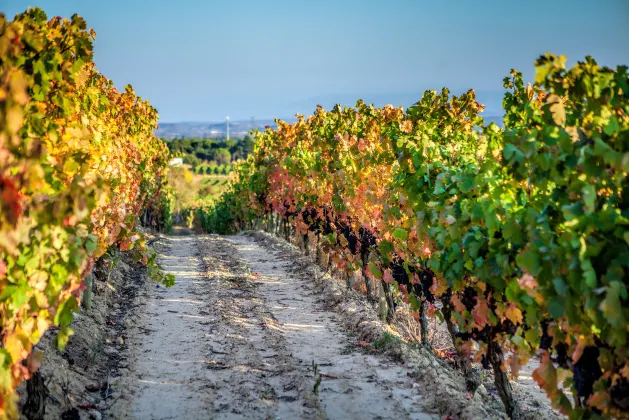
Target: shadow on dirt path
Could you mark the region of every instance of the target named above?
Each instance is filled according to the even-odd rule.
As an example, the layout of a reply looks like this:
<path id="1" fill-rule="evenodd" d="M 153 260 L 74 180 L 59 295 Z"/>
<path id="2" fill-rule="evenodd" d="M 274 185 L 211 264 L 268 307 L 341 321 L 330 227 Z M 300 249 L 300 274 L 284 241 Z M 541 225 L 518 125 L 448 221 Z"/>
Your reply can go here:
<path id="1" fill-rule="evenodd" d="M 166 271 L 176 276 L 176 285 L 168 289 L 152 284 L 148 285 L 136 325 L 130 327 L 128 334 L 128 366 L 115 381 L 125 394 L 106 415 L 111 418 L 164 419 L 302 419 L 427 419 L 440 417 L 429 413 L 408 368 L 383 356 L 363 353 L 352 345 L 355 340 L 343 332 L 336 314 L 327 310 L 318 302 L 311 284 L 307 280 L 291 276 L 291 261 L 284 258 L 279 250 L 268 249 L 248 236 L 221 237 L 212 235 L 171 235 L 163 239 L 159 261 Z M 318 376 L 314 377 L 313 362 L 318 366 Z"/>
<path id="2" fill-rule="evenodd" d="M 359 419 L 373 418 L 382 419 L 427 419 L 433 417 L 427 413 L 412 379 L 412 370 L 383 356 L 360 353 L 353 344 L 355 340 L 348 336 L 339 325 L 338 314 L 328 311 L 320 304 L 312 282 L 292 275 L 293 263 L 281 250 L 267 249 L 251 237 L 238 235 L 227 238 L 233 243 L 242 259 L 252 271 L 259 297 L 264 301 L 275 323 L 273 327 L 279 330 L 303 377 L 312 376 L 312 362 L 316 364 L 321 372 L 321 383 L 318 388 L 318 405 L 327 418 L 338 419 L 346 418 Z"/>

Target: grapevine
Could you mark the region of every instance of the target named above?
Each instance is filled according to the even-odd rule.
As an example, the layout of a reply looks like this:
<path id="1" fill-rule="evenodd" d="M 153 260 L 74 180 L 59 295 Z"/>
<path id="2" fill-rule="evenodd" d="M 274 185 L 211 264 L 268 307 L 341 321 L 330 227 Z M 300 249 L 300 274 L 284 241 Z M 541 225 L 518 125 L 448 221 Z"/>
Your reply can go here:
<path id="1" fill-rule="evenodd" d="M 35 371 L 39 364 L 38 353 L 31 351 L 47 329 L 54 326 L 59 328 L 56 339 L 59 346 L 64 346 L 73 332 L 69 326 L 79 305 L 85 278 L 96 260 L 112 246 L 117 246 L 122 250 L 135 249 L 140 260 L 149 265 L 149 275 L 168 284 L 173 280 L 161 272 L 155 262 L 155 252 L 145 246 L 145 237 L 135 229 L 137 216 L 159 198 L 165 179 L 168 155 L 166 146 L 152 135 L 157 119 L 157 111 L 136 95 L 129 85 L 120 93 L 110 81 L 97 71 L 93 62 L 92 44 L 95 34 L 80 17 L 48 19 L 41 9 L 34 8 L 16 16 L 12 22 L 0 13 L 0 208 L 0 418 L 17 418 L 15 388 Z"/>
<path id="2" fill-rule="evenodd" d="M 526 86 L 519 71 L 504 79 L 504 128 L 483 122 L 473 89 L 457 97 L 446 90 L 425 92 L 420 101 L 406 110 L 389 106 L 375 108 L 360 101 L 353 107 L 318 108 L 310 118 L 299 115 L 293 124 L 277 120 L 277 129 L 257 133 L 254 154 L 238 166 L 231 187 L 213 207 L 197 210 L 204 228 L 220 233 L 253 227 L 255 221 L 264 220 L 271 226 L 280 222 L 307 241 L 312 236 L 340 270 L 365 275 L 368 297 L 379 281 L 384 286 L 390 311 L 394 310 L 394 294 L 409 302 L 421 323 L 425 316 L 443 316 L 453 337 L 470 391 L 476 386 L 469 362 L 471 358 L 493 369 L 496 385 L 508 415 L 520 418 L 520 409 L 512 394 L 507 372 L 516 378 L 520 367 L 537 354 L 542 362 L 532 375 L 560 412 L 576 417 L 597 413 L 611 418 L 629 415 L 626 395 L 629 384 L 629 273 L 629 200 L 627 196 L 629 164 L 629 79 L 626 67 L 602 68 L 590 57 L 568 69 L 565 58 L 548 54 L 537 59 L 535 84 Z M 573 400 L 565 393 L 572 389 Z"/>

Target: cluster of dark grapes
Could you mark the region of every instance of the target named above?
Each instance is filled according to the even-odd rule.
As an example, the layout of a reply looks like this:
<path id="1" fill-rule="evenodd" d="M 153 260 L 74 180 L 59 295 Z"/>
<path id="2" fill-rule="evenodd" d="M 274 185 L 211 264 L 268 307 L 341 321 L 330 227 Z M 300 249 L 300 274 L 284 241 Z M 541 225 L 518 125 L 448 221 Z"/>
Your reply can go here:
<path id="1" fill-rule="evenodd" d="M 307 207 L 301 210 L 301 216 L 309 227 L 309 231 L 319 236 L 334 233 L 341 235 L 345 239 L 347 249 L 354 255 L 360 255 L 362 262 L 366 264 L 369 253 L 377 249 L 377 236 L 371 231 L 363 227 L 358 228 L 358 233 L 352 228 L 350 219 L 342 219 L 337 216 L 332 216 L 333 212 L 327 208 L 318 209 L 314 207 Z M 435 275 L 431 270 L 422 268 L 411 264 L 405 266 L 404 260 L 398 256 L 393 256 L 393 260 L 386 266 L 392 270 L 393 279 L 399 284 L 407 286 L 407 290 L 420 299 L 435 303 L 435 297 L 430 290 Z M 416 284 L 410 280 L 409 273 L 418 275 L 420 282 Z M 290 207 L 290 203 L 285 202 L 286 209 Z M 298 214 L 287 213 L 287 217 Z M 337 238 L 337 246 L 342 245 Z"/>
<path id="2" fill-rule="evenodd" d="M 423 269 L 413 265 L 408 265 L 405 268 L 405 262 L 400 256 L 393 256 L 391 263 L 387 265 L 391 269 L 393 278 L 397 283 L 397 284 L 406 286 L 408 291 L 419 298 L 424 299 L 431 303 L 435 303 L 435 298 L 430 289 L 433 283 L 434 273 L 428 269 Z M 419 283 L 412 282 L 411 277 L 416 273 L 419 279 Z"/>
<path id="3" fill-rule="evenodd" d="M 347 243 L 347 247 L 352 254 L 356 254 L 360 250 L 362 254 L 365 243 L 359 239 L 348 221 L 344 221 L 337 217 L 331 216 L 331 211 L 326 208 L 321 209 L 324 217 L 320 217 L 317 209 L 313 207 L 307 207 L 300 212 L 303 219 L 309 226 L 309 230 L 318 236 L 323 235 L 328 235 L 335 232 L 342 235 L 345 239 Z M 372 245 L 375 246 L 375 237 Z M 336 245 L 340 245 L 337 239 Z"/>
<path id="4" fill-rule="evenodd" d="M 593 393 L 593 385 L 601 376 L 601 370 L 598 359 L 600 353 L 598 346 L 589 346 L 584 349 L 583 353 L 577 362 L 574 364 L 568 354 L 568 345 L 560 341 L 554 348 L 556 355 L 554 361 L 561 367 L 565 369 L 569 369 L 573 371 L 574 384 L 578 397 L 586 399 Z M 544 319 L 540 324 L 542 329 L 542 335 L 540 341 L 540 349 L 551 351 L 553 339 L 548 333 L 549 321 Z M 618 387 L 614 386 L 611 390 L 616 389 L 615 393 L 623 389 L 621 382 Z M 613 393 L 611 398 L 614 399 Z M 629 392 L 624 395 L 629 395 Z"/>
<path id="5" fill-rule="evenodd" d="M 326 208 L 323 208 L 323 218 L 319 217 L 317 209 L 313 207 L 308 207 L 302 210 L 301 215 L 303 219 L 308 225 L 309 231 L 314 233 L 318 237 L 321 235 L 328 235 L 334 232 L 332 228 L 332 221 Z"/>

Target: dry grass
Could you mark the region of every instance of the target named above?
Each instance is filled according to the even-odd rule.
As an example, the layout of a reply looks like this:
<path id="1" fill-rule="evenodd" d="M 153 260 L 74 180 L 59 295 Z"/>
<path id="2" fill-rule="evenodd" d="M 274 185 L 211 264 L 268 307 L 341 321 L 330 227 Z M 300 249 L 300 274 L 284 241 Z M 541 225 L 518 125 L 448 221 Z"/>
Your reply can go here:
<path id="1" fill-rule="evenodd" d="M 169 170 L 168 181 L 174 192 L 176 200 L 175 211 L 180 211 L 183 209 L 205 204 L 214 201 L 227 188 L 231 175 L 215 175 L 195 174 L 189 169 L 188 164 L 180 167 L 174 167 Z"/>

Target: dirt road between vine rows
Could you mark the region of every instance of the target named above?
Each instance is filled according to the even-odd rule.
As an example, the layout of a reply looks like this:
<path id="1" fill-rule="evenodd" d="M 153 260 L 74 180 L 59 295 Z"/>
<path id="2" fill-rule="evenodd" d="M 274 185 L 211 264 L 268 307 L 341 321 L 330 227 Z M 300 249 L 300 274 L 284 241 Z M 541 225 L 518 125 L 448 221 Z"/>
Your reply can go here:
<path id="1" fill-rule="evenodd" d="M 344 331 L 341 314 L 328 309 L 315 290 L 312 279 L 296 274 L 295 262 L 284 250 L 246 235 L 223 237 L 211 235 L 166 236 L 162 242 L 159 260 L 166 271 L 176 276 L 176 285 L 168 289 L 152 284 L 147 286 L 135 323 L 128 328 L 126 364 L 111 381 L 124 393 L 106 414 L 107 418 L 165 419 L 424 419 L 441 418 L 428 399 L 436 397 L 428 394 L 431 384 L 419 386 L 413 366 L 396 362 L 388 356 L 373 353 L 356 344 L 357 338 Z"/>

